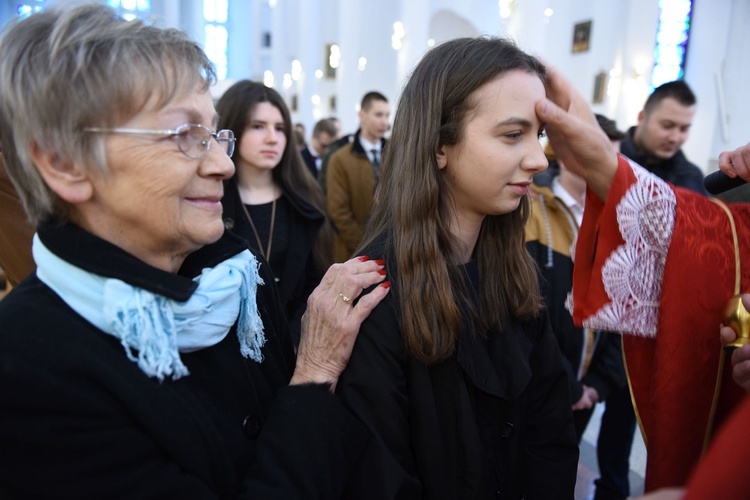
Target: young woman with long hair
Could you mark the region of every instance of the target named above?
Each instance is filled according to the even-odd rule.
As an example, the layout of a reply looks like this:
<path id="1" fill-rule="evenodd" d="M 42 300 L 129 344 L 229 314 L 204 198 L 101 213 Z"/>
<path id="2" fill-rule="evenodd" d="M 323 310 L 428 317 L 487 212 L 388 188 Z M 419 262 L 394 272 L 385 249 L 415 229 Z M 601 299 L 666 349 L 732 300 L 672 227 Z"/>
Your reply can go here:
<path id="1" fill-rule="evenodd" d="M 454 39 L 431 50 L 416 67 L 400 97 L 389 147 L 384 156 L 376 203 L 359 253 L 383 260 L 394 289 L 363 324 L 350 362 L 336 389 L 347 405 L 369 428 L 374 437 L 351 477 L 347 498 L 528 498 L 573 498 L 578 456 L 566 376 L 540 295 L 535 266 L 525 249 L 524 225 L 529 213 L 528 187 L 534 174 L 545 170 L 547 162 L 538 139 L 544 128 L 535 111 L 535 103 L 545 98 L 545 66 L 505 39 Z"/>
<path id="2" fill-rule="evenodd" d="M 256 82 L 244 80 L 233 85 L 222 95 L 217 104 L 220 128 L 232 130 L 237 138 L 236 153 L 233 158 L 236 169 L 235 175 L 226 182 L 223 201 L 225 225 L 248 242 L 251 247 L 259 251 L 271 266 L 295 341 L 299 341 L 300 321 L 305 310 L 308 296 L 319 282 L 325 271 L 333 262 L 332 253 L 331 226 L 327 218 L 323 191 L 305 166 L 294 138 L 290 113 L 281 96 L 274 90 Z"/>

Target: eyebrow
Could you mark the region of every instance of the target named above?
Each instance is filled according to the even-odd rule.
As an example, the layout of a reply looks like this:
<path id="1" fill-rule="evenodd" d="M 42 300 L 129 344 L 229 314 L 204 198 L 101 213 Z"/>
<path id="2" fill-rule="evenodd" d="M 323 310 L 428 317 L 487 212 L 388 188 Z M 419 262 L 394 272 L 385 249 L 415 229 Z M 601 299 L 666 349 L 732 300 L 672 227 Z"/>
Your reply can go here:
<path id="1" fill-rule="evenodd" d="M 285 125 L 283 119 L 279 121 L 272 121 L 257 119 L 251 118 L 249 121 L 250 124 L 262 124 Z"/>
<path id="2" fill-rule="evenodd" d="M 201 124 L 202 118 L 201 114 L 194 109 L 190 108 L 184 108 L 174 108 L 166 111 L 169 114 L 177 114 L 186 115 L 188 122 Z M 218 113 L 214 112 L 211 121 L 210 125 L 213 129 L 218 125 L 219 119 Z"/>
<path id="3" fill-rule="evenodd" d="M 492 128 L 498 128 L 511 125 L 519 125 L 525 127 L 532 127 L 533 124 L 528 120 L 523 118 L 517 117 L 511 117 L 505 120 L 495 123 Z"/>

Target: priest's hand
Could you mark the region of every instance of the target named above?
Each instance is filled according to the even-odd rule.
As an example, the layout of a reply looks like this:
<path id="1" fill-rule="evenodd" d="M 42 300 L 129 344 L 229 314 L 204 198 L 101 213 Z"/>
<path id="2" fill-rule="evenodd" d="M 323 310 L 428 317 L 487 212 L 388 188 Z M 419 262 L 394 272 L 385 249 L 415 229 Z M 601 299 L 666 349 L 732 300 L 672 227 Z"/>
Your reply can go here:
<path id="1" fill-rule="evenodd" d="M 750 182 L 750 143 L 731 151 L 726 151 L 719 154 L 719 167 L 721 171 L 731 178 L 740 177 L 745 180 Z"/>
<path id="2" fill-rule="evenodd" d="M 602 200 L 606 199 L 617 169 L 618 161 L 616 152 L 612 143 L 601 128 L 587 102 L 560 73 L 553 68 L 547 66 L 546 92 L 547 98 L 536 103 L 536 115 L 545 125 L 548 137 L 558 159 L 562 161 L 569 170 L 585 179 L 589 188 Z"/>

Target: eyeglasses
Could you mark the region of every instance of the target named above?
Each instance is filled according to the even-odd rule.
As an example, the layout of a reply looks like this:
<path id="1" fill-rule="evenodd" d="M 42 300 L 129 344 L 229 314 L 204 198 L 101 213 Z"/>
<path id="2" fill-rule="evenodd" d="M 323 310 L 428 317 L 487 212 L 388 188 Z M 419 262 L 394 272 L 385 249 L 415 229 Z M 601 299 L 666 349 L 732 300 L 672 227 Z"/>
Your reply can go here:
<path id="1" fill-rule="evenodd" d="M 184 124 L 173 130 L 156 130 L 142 129 L 86 127 L 83 132 L 149 135 L 156 135 L 174 138 L 180 151 L 189 158 L 196 159 L 202 158 L 208 153 L 211 143 L 212 136 L 230 158 L 233 154 L 236 140 L 233 131 L 225 129 L 214 132 L 199 124 Z"/>

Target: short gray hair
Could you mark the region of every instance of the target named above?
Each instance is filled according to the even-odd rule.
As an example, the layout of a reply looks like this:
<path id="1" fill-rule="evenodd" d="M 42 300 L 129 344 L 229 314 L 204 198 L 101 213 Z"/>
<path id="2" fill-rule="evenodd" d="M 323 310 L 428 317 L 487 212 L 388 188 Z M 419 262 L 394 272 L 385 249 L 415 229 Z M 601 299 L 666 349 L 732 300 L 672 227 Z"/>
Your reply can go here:
<path id="1" fill-rule="evenodd" d="M 0 41 L 0 139 L 8 173 L 18 192 L 30 221 L 35 224 L 50 218 L 66 219 L 68 208 L 45 184 L 31 160 L 30 152 L 33 144 L 58 156 L 61 161 L 70 162 L 105 173 L 107 169 L 103 136 L 82 132 L 85 127 L 113 127 L 131 119 L 153 101 L 158 109 L 168 104 L 173 98 L 200 85 L 207 90 L 215 80 L 215 70 L 202 49 L 179 30 L 158 28 L 142 21 L 125 21 L 109 8 L 98 4 L 53 7 L 7 26 Z"/>

